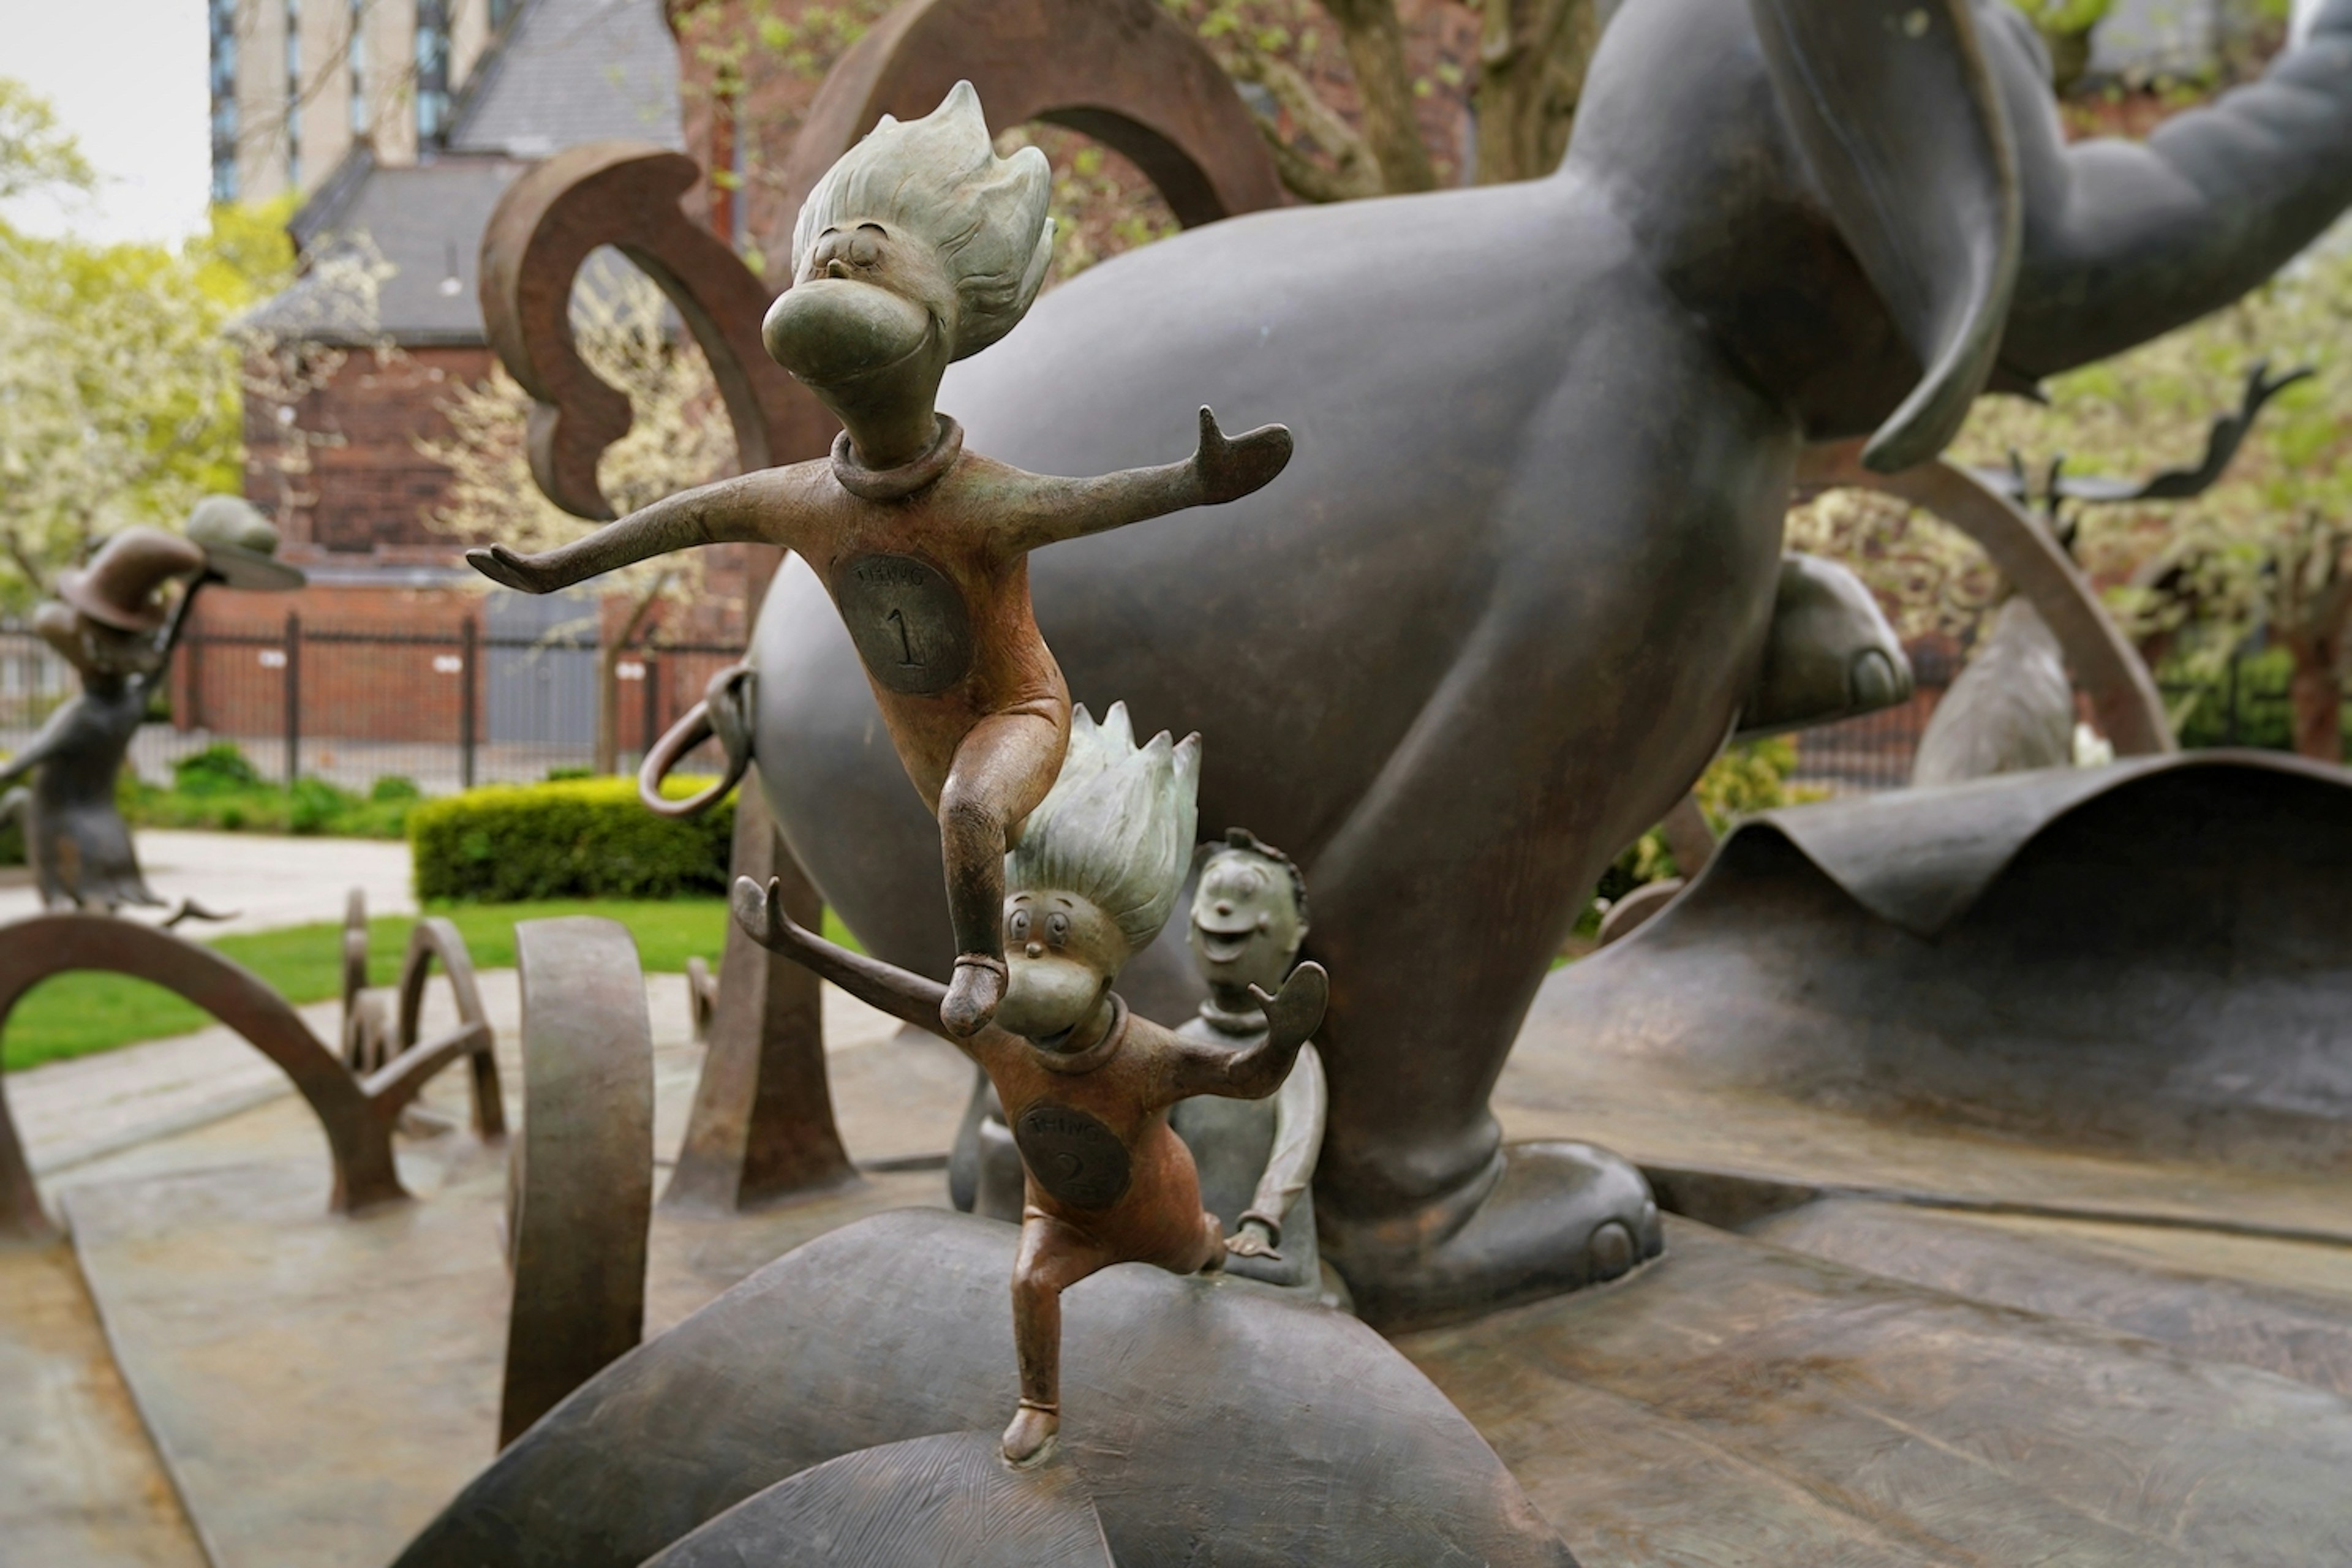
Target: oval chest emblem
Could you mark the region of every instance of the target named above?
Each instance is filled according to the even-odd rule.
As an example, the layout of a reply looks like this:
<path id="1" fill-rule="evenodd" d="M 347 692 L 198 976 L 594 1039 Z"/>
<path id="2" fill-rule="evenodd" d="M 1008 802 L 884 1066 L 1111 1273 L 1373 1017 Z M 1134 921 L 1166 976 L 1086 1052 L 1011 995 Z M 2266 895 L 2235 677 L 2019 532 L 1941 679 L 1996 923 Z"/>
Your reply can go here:
<path id="1" fill-rule="evenodd" d="M 876 553 L 856 557 L 842 564 L 835 574 L 833 595 L 862 661 L 876 682 L 894 692 L 928 696 L 947 689 L 970 672 L 973 648 L 968 609 L 956 587 L 937 567 L 912 556 Z"/>
<path id="2" fill-rule="evenodd" d="M 1097 1209 L 1110 1206 L 1127 1191 L 1132 1175 L 1129 1150 L 1108 1127 L 1085 1111 L 1046 1101 L 1034 1104 L 1021 1115 L 1013 1131 L 1019 1152 L 1041 1187 L 1059 1201 L 1079 1208 Z"/>

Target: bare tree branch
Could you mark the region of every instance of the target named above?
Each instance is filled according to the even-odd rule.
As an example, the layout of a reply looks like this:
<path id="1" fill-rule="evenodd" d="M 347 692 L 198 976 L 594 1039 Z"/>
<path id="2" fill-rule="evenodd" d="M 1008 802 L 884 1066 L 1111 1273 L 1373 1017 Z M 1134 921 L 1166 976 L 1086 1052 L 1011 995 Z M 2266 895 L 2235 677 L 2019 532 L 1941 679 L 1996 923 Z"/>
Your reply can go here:
<path id="1" fill-rule="evenodd" d="M 1325 168 L 1291 143 L 1274 122 L 1259 116 L 1257 121 L 1285 186 L 1309 202 L 1327 203 L 1380 195 L 1383 188 L 1381 172 L 1366 142 L 1321 100 L 1303 76 L 1285 60 L 1250 51 L 1239 52 L 1228 68 L 1237 79 L 1265 86 L 1307 139 L 1333 161 L 1334 168 Z"/>
<path id="2" fill-rule="evenodd" d="M 1365 138 L 1380 168 L 1383 187 L 1391 194 L 1435 189 L 1435 170 L 1420 133 L 1412 80 L 1405 60 L 1402 32 L 1393 0 L 1321 0 L 1338 28 L 1356 79 Z"/>

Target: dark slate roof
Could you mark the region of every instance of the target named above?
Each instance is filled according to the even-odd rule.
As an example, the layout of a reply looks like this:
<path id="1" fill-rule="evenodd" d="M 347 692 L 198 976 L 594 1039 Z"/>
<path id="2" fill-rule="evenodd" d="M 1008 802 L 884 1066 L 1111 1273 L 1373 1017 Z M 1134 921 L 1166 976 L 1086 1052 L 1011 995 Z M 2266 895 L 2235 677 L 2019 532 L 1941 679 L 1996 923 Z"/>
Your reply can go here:
<path id="1" fill-rule="evenodd" d="M 478 344 L 485 341 L 477 288 L 480 239 L 492 209 L 508 184 L 529 166 L 526 161 L 499 157 L 443 155 L 434 163 L 404 167 L 368 167 L 336 208 L 322 211 L 317 197 L 298 216 L 297 238 L 314 264 L 294 284 L 245 317 L 247 327 L 285 336 L 343 342 L 370 342 L 382 333 L 405 345 Z M 334 268 L 316 265 L 320 257 L 369 245 L 390 272 L 378 282 L 373 322 L 355 309 Z"/>
<path id="2" fill-rule="evenodd" d="M 540 158 L 564 147 L 599 140 L 627 139 L 683 149 L 677 42 L 663 20 L 659 0 L 534 0 L 515 19 L 503 43 L 478 66 L 456 115 L 446 144 L 453 151 Z"/>
<path id="3" fill-rule="evenodd" d="M 584 142 L 620 138 L 682 148 L 676 43 L 662 18 L 661 0 L 528 0 L 506 34 L 477 67 L 455 114 L 447 146 L 412 166 L 379 166 L 365 148 L 357 149 L 307 201 L 289 226 L 299 249 L 312 265 L 295 284 L 247 315 L 244 324 L 267 331 L 335 341 L 372 341 L 380 334 L 413 346 L 484 342 L 477 289 L 480 237 L 500 193 L 532 160 Z M 378 284 L 374 321 L 356 321 L 347 290 L 332 285 L 314 264 L 322 257 L 368 246 L 392 271 Z"/>

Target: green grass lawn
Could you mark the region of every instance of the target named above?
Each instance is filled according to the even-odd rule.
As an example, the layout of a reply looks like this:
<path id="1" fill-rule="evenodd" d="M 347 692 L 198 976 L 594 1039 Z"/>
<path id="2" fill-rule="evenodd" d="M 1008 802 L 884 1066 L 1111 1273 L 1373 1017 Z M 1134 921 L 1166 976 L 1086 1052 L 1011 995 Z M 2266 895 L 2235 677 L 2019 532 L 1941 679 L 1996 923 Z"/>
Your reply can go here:
<path id="1" fill-rule="evenodd" d="M 11 1070 L 194 1030 L 214 1022 L 204 1011 L 153 984 L 112 973 L 77 973 L 52 977 L 29 992 L 8 1016 L 0 1044 L 0 1066 Z M 511 967 L 514 961 L 513 923 L 522 920 L 588 913 L 617 920 L 631 929 L 646 971 L 681 972 L 689 955 L 717 961 L 722 950 L 728 916 L 723 900 L 649 901 L 561 900 L 499 905 L 449 905 L 430 910 L 455 921 L 478 970 Z M 335 997 L 341 992 L 341 923 L 320 923 L 263 932 L 222 936 L 208 945 L 257 974 L 296 1005 Z M 413 919 L 395 915 L 371 921 L 371 980 L 381 986 L 395 982 Z M 838 942 L 850 940 L 828 909 L 826 932 Z"/>

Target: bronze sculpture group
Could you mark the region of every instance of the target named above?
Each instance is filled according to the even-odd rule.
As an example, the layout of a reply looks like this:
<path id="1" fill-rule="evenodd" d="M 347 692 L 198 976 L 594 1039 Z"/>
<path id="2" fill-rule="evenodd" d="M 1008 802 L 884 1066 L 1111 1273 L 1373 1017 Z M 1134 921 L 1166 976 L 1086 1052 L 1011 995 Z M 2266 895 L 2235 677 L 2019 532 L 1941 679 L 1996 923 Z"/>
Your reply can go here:
<path id="1" fill-rule="evenodd" d="M 1059 1428 L 1061 1293 L 1113 1263 L 1140 1261 L 1182 1275 L 1222 1267 L 1227 1251 L 1263 1256 L 1271 1232 L 1266 1216 L 1251 1217 L 1229 1242 L 1219 1216 L 1204 1210 L 1192 1152 L 1169 1124 L 1171 1109 L 1203 1094 L 1252 1101 L 1276 1093 L 1322 1016 L 1328 983 L 1312 963 L 1292 970 L 1278 994 L 1253 991 L 1265 1023 L 1246 1049 L 1172 1031 L 1134 1014 L 1110 987 L 1122 967 L 1157 936 L 1175 907 L 1191 856 L 1201 749 L 1198 736 L 1173 746 L 1164 732 L 1137 749 L 1124 709 L 1114 705 L 1100 728 L 1079 708 L 1067 762 L 1009 857 L 1004 923 L 1012 975 L 995 1022 L 961 1039 L 991 1080 L 1025 1169 L 1020 1248 L 1012 1289 L 1021 1397 L 1002 1450 L 1015 1464 L 1040 1458 Z M 919 1026 L 936 1027 L 943 989 L 936 982 L 838 947 L 793 923 L 773 893 L 745 879 L 736 886 L 737 916 L 764 944 L 792 956 L 868 1003 Z"/>
<path id="2" fill-rule="evenodd" d="M 498 544 L 468 552 L 476 567 L 507 586 L 543 594 L 658 553 L 726 540 L 787 545 L 819 572 L 852 638 L 904 768 L 939 824 L 957 953 L 940 1018 L 959 1037 L 985 1026 L 1005 991 L 1002 860 L 1013 835 L 1051 787 L 1069 741 L 1069 691 L 1030 613 L 1026 556 L 1045 545 L 1255 492 L 1282 470 L 1291 449 L 1287 431 L 1273 426 L 1228 440 L 1203 407 L 1192 459 L 1079 480 L 1029 474 L 964 450 L 962 428 L 933 405 L 946 365 L 1003 337 L 1035 299 L 1051 256 L 1048 164 L 1035 149 L 998 159 L 972 89 L 961 83 L 933 115 L 904 125 L 887 120 L 812 193 L 795 230 L 793 283 L 771 310 L 761 333 L 768 351 L 823 399 L 845 426 L 828 460 L 764 470 L 669 497 L 560 550 L 525 559 Z"/>
<path id="3" fill-rule="evenodd" d="M 2339 2 L 2263 79 L 2171 120 L 2146 142 L 2065 142 L 2031 28 L 2001 0 L 1863 5 L 1807 0 L 1651 0 L 1621 8 L 1599 43 L 1559 173 L 1528 183 L 1250 214 L 1192 229 L 1082 274 L 1044 298 L 1018 335 L 949 373 L 941 393 L 983 450 L 1031 468 L 1092 472 L 1147 459 L 1182 437 L 1178 413 L 1203 400 L 1241 422 L 1282 418 L 1298 443 L 1282 484 L 1189 523 L 1181 559 L 1158 530 L 1077 540 L 1031 563 L 1037 617 L 1077 692 L 1116 694 L 1152 722 L 1209 737 L 1203 820 L 1248 826 L 1298 858 L 1316 894 L 1315 955 L 1340 979 L 1324 1030 L 1330 1125 L 1315 1186 L 1323 1245 L 1370 1320 L 1387 1328 L 1442 1320 L 1578 1283 L 1596 1225 L 1595 1182 L 1631 1173 L 1551 1144 L 1507 1148 L 1488 1102 L 1535 994 L 1602 867 L 1682 797 L 1748 704 L 1778 603 L 1783 510 L 1804 446 L 1885 429 L 1874 455 L 1889 467 L 1932 457 L 1974 397 L 2113 353 L 2223 303 L 2279 266 L 2352 200 L 2352 10 Z M 945 922 L 911 891 L 937 875 L 927 825 L 883 787 L 864 680 L 812 572 L 788 564 L 766 603 L 750 658 L 790 686 L 763 690 L 754 730 L 763 791 L 796 856 L 869 952 L 936 971 Z M 1190 1013 L 1202 981 L 1172 940 L 1136 962 L 1121 984 L 1155 1016 Z"/>
<path id="4" fill-rule="evenodd" d="M 1324 1242 L 1381 1329 L 1444 1321 L 1621 1273 L 1658 1248 L 1658 1215 L 1639 1170 L 1587 1144 L 1503 1145 L 1486 1101 L 1566 919 L 1603 856 L 1675 798 L 1724 734 L 1804 723 L 1901 696 L 1900 648 L 1851 580 L 1778 555 L 1778 511 L 1806 442 L 1868 431 L 1884 467 L 1931 452 L 1970 396 L 2116 349 L 2235 291 L 2352 194 L 2352 0 L 2334 0 L 2310 53 L 2139 148 L 2060 148 L 2028 33 L 1998 5 L 1653 0 L 1611 26 L 1566 169 L 1551 182 L 1235 221 L 1079 279 L 1000 353 L 947 371 L 1029 308 L 1045 236 L 1032 160 L 994 160 L 967 93 L 932 123 L 892 125 L 805 208 L 793 284 L 770 312 L 767 344 L 843 417 L 834 458 L 665 502 L 551 561 L 485 552 L 485 573 L 534 589 L 705 538 L 765 538 L 801 551 L 767 605 L 752 659 L 716 682 L 702 713 L 737 773 L 757 747 L 761 793 L 866 954 L 812 937 L 809 905 L 739 883 L 735 913 L 748 933 L 904 1019 L 956 1038 L 989 1079 L 971 1135 L 1016 1158 L 1018 1403 L 1001 1455 L 1045 1458 L 1068 1391 L 1072 1459 L 1106 1506 L 1156 1502 L 1155 1560 L 1381 1561 L 1267 1545 L 1281 1522 L 1363 1476 L 1336 1436 L 1393 1451 L 1429 1414 L 1372 1398 L 1353 1426 L 1294 1373 L 1367 1330 L 1199 1269 L 1311 1290 Z M 474 1520 L 574 1566 L 609 1516 L 662 1516 L 611 1561 L 639 1561 L 772 1479 L 817 1473 L 845 1447 L 890 1484 L 891 1439 L 992 1426 L 1002 1405 L 1004 1229 L 940 1213 L 901 1213 L 830 1233 L 598 1377 L 494 1466 L 520 1509 Z M 1048 480 L 974 457 L 930 403 L 941 384 L 987 451 L 1050 472 L 1101 472 L 1171 452 L 1195 395 L 1299 429 L 1290 482 L 1249 501 L 1290 454 L 1275 427 L 1228 444 L 1205 422 L 1191 465 Z M 1239 831 L 1202 853 L 1187 931 L 1169 931 L 1199 809 L 1270 831 L 1304 866 Z M 1218 1421 L 1260 1418 L 1294 1465 L 1234 1478 Z M 1549 994 L 1586 994 L 1675 947 L 1659 940 L 1571 972 Z M 1071 709 L 1072 684 L 1213 740 L 1135 743 L 1123 710 Z M 914 189 L 871 177 L 937 136 L 956 177 Z M 1241 501 L 1192 529 L 1093 529 L 1221 498 Z M 1640 1032 L 1650 997 L 1623 982 L 1584 1023 Z M 1452 1470 L 1412 1515 L 1454 1520 L 1480 1489 Z M 926 227 L 938 193 L 1019 220 Z M 1748 831 L 1709 889 L 1737 889 L 1762 838 Z M 878 759 L 877 702 L 923 812 Z M 1068 1375 L 1056 1380 L 1063 1290 L 1094 1276 L 1070 1307 Z M 1829 970 L 1803 953 L 1772 976 L 1798 991 Z M 1316 945 L 1339 988 L 1301 953 L 1312 876 Z M 1659 1277 L 1580 1307 L 1659 1300 Z M 1681 1035 L 1752 1047 L 1750 1027 Z"/>
<path id="5" fill-rule="evenodd" d="M 824 575 L 908 774 L 939 825 L 956 955 L 950 985 L 838 949 L 791 921 L 772 884 L 738 886 L 737 917 L 761 940 L 892 1015 L 960 1040 L 992 1082 L 1028 1170 L 1013 1294 L 1022 1396 L 1002 1448 L 1017 1464 L 1044 1456 L 1059 1428 L 1060 1293 L 1110 1263 L 1144 1260 L 1181 1274 L 1219 1266 L 1228 1245 L 1217 1216 L 1203 1211 L 1192 1156 L 1168 1124 L 1169 1108 L 1202 1093 L 1260 1099 L 1281 1088 L 1324 1009 L 1323 971 L 1307 963 L 1268 995 L 1265 1037 L 1243 1052 L 1194 1042 L 1131 1014 L 1109 984 L 1168 921 L 1191 858 L 1200 761 L 1199 737 L 1136 748 L 1124 707 L 1114 705 L 1099 729 L 1071 700 L 1027 602 L 1027 555 L 1045 545 L 1252 493 L 1279 474 L 1291 453 L 1288 431 L 1273 425 L 1228 440 L 1203 406 L 1192 459 L 1079 480 L 1028 474 L 964 450 L 961 427 L 933 406 L 945 366 L 1008 333 L 1037 295 L 1051 253 L 1048 165 L 1034 149 L 998 158 L 972 88 L 961 82 L 931 116 L 905 124 L 886 119 L 814 191 L 795 228 L 793 283 L 767 314 L 762 342 L 845 426 L 828 460 L 762 471 L 670 497 L 558 551 L 524 558 L 498 544 L 468 552 L 478 570 L 510 587 L 543 594 L 657 553 L 727 540 L 787 545 Z M 1270 1251 L 1267 1216 L 1234 1241 L 1249 1256 Z"/>

